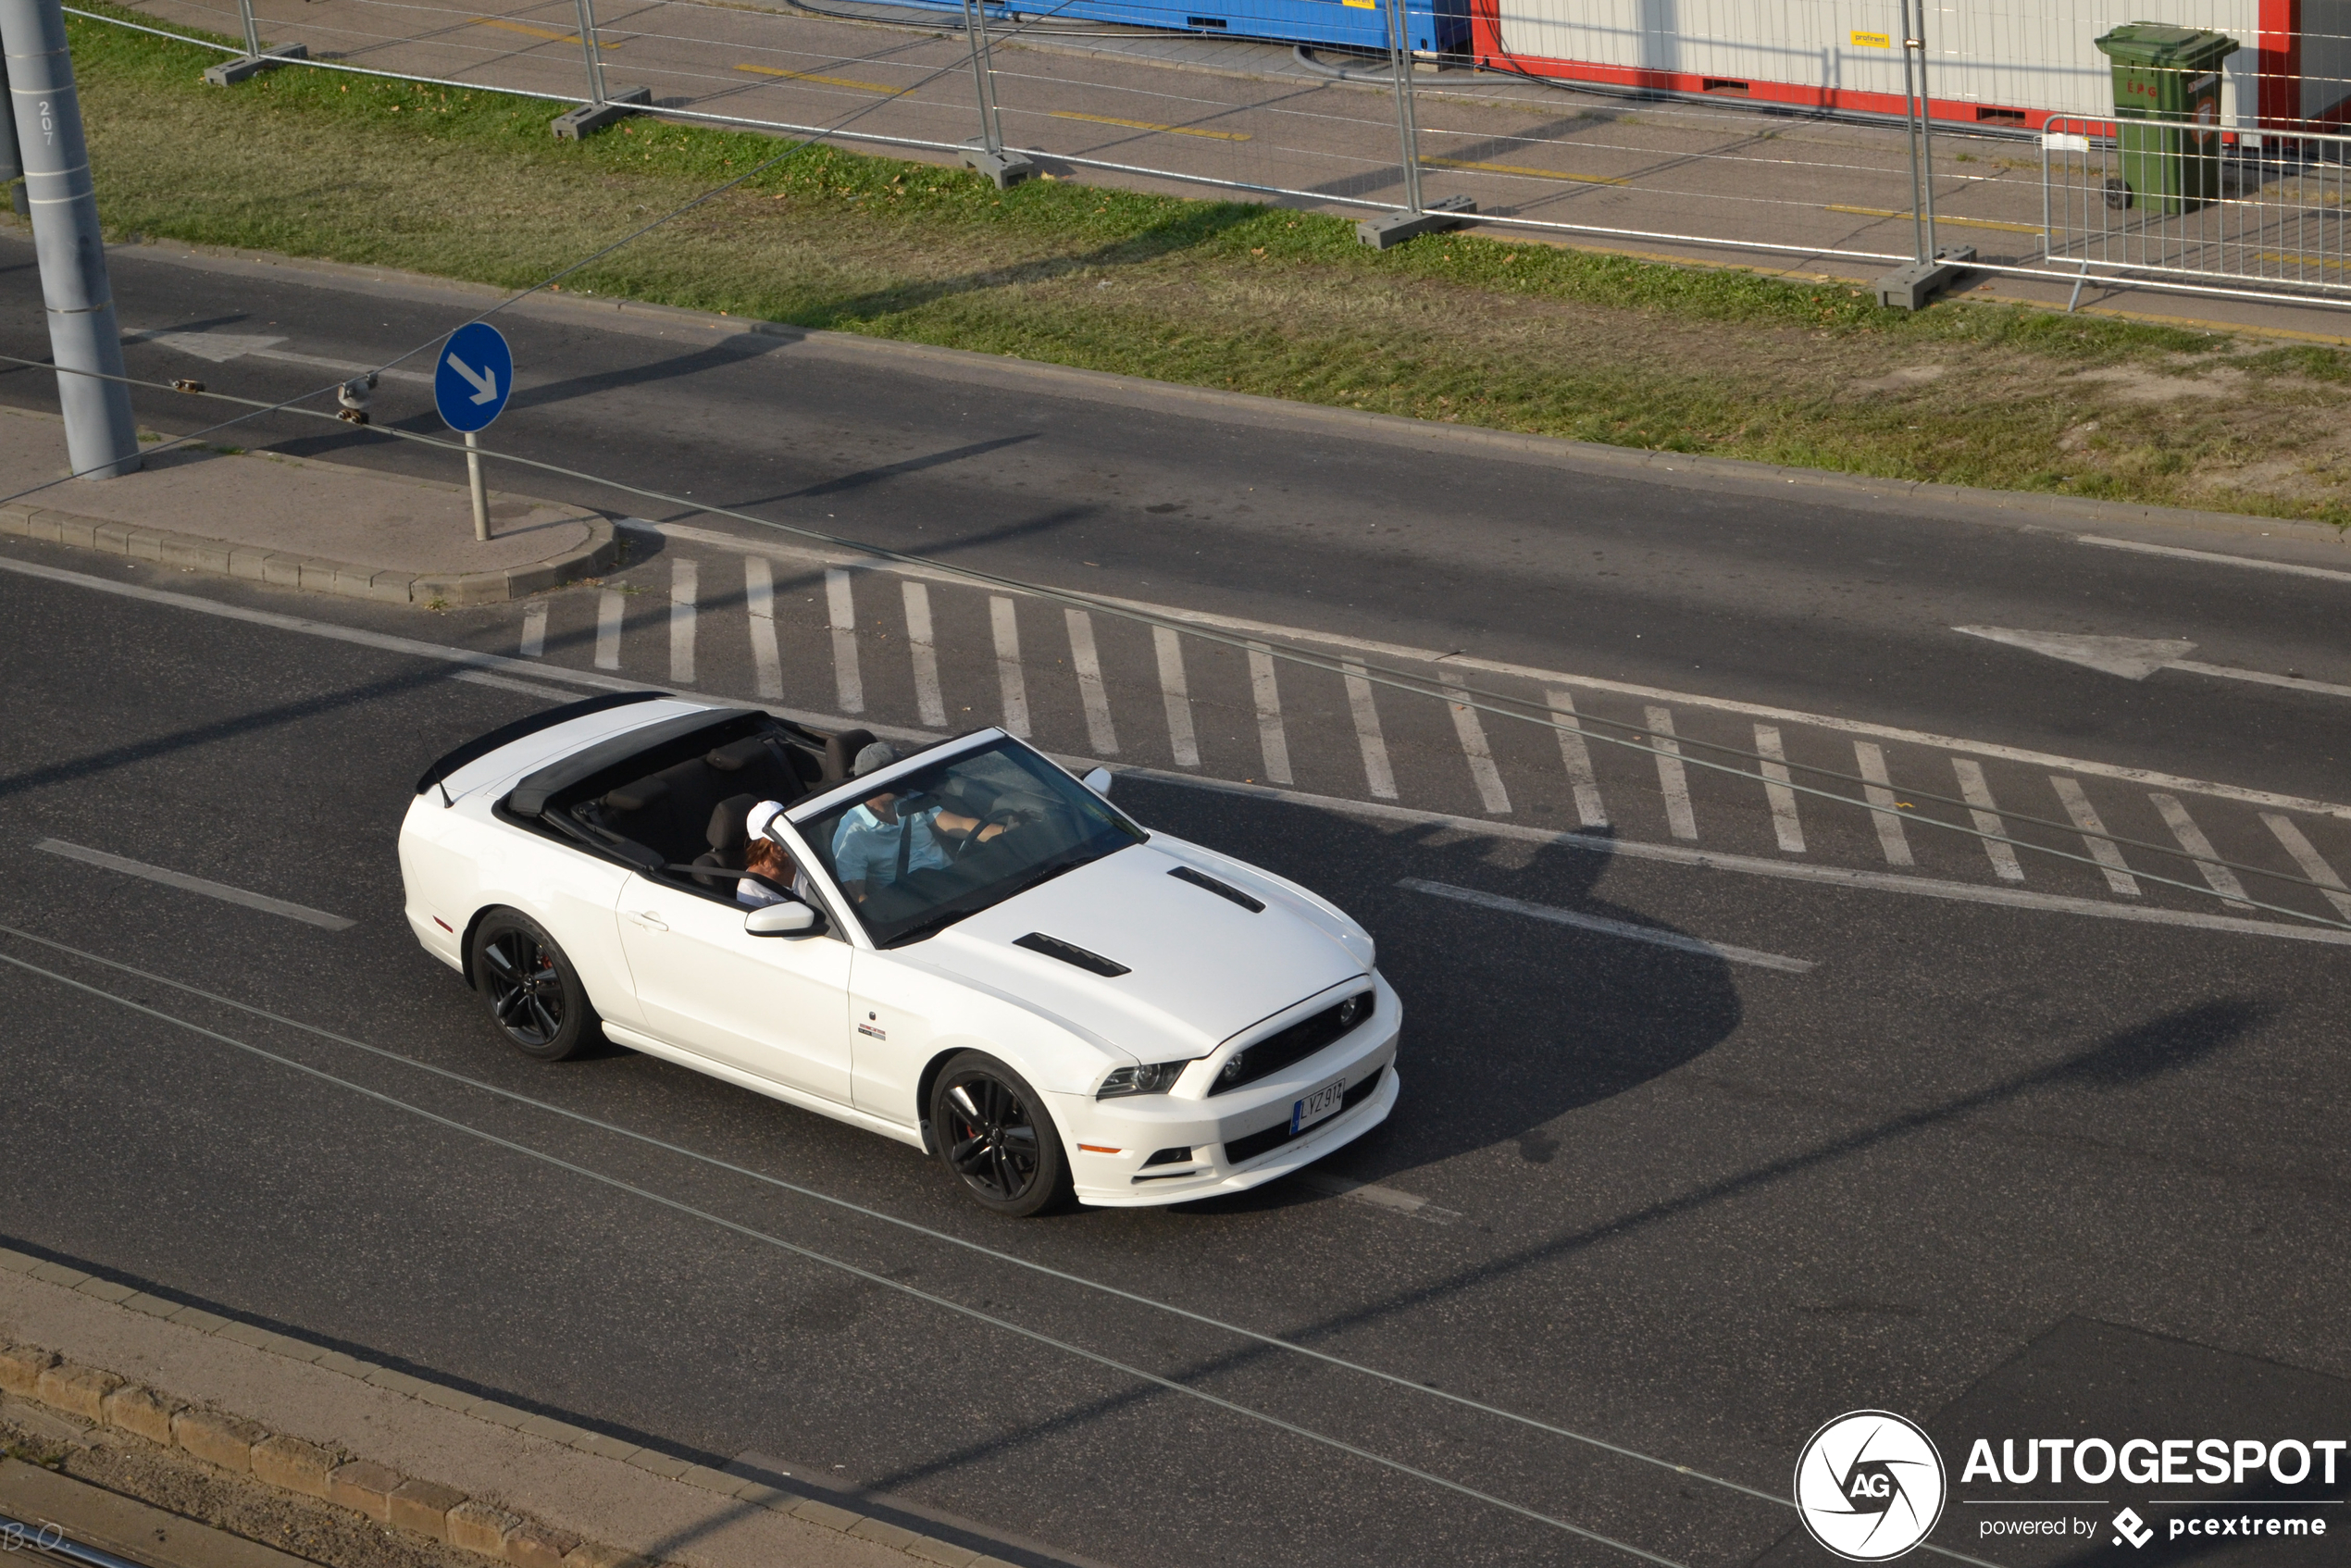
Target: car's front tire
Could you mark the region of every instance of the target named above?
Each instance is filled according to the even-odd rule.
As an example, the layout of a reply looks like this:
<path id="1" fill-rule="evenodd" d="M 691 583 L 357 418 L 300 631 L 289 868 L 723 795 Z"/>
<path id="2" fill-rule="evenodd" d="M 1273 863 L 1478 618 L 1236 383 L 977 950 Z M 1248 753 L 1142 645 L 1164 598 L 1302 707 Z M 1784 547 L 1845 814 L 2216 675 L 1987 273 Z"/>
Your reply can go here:
<path id="1" fill-rule="evenodd" d="M 1064 1146 L 1040 1097 L 1013 1069 L 979 1052 L 964 1052 L 947 1062 L 933 1088 L 930 1124 L 942 1163 L 975 1201 L 991 1212 L 1014 1217 L 1028 1217 L 1065 1204 L 1072 1195 L 1071 1176 Z"/>
<path id="2" fill-rule="evenodd" d="M 497 910 L 481 919 L 473 940 L 471 973 L 495 1027 L 513 1048 L 536 1060 L 557 1063 L 575 1054 L 595 1038 L 599 1022 L 573 964 L 542 927 L 516 910 Z"/>

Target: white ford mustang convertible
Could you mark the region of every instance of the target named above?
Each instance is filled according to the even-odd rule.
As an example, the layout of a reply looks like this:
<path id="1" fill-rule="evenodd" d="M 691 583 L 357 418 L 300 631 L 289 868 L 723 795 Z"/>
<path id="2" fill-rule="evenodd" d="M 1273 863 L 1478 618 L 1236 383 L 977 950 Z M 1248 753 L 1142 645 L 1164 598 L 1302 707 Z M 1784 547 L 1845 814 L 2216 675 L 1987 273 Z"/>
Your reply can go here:
<path id="1" fill-rule="evenodd" d="M 1143 1206 L 1238 1191 L 1297 1169 L 1378 1126 L 1394 1105 L 1400 1009 L 1362 928 L 1326 901 L 1263 870 L 1138 826 L 1109 803 L 1106 771 L 1079 779 L 1023 741 L 993 728 L 935 744 L 851 778 L 865 731 L 824 735 L 763 713 L 637 693 L 593 698 L 541 713 L 460 747 L 424 773 L 399 837 L 407 917 L 422 944 L 480 991 L 497 1030 L 527 1055 L 560 1061 L 603 1034 L 614 1041 L 935 1152 L 980 1204 L 1024 1216 L 1064 1202 Z M 790 857 L 747 872 L 747 813 L 767 800 L 784 804 L 762 835 Z"/>

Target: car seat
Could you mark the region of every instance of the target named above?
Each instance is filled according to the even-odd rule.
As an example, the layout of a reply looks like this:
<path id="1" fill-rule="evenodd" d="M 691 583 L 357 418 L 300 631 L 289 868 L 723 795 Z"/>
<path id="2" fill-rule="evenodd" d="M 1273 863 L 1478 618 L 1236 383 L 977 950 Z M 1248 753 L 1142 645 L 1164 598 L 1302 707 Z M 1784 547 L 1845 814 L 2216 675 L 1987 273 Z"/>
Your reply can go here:
<path id="1" fill-rule="evenodd" d="M 827 737 L 825 743 L 823 783 L 837 784 L 852 778 L 855 757 L 862 750 L 875 742 L 877 737 L 870 731 L 861 728 L 840 731 Z"/>
<path id="2" fill-rule="evenodd" d="M 710 850 L 694 860 L 695 866 L 707 866 L 727 876 L 696 874 L 695 880 L 705 888 L 717 888 L 726 880 L 740 875 L 744 867 L 748 842 L 747 814 L 761 797 L 741 793 L 717 803 L 710 816 L 706 835 Z"/>

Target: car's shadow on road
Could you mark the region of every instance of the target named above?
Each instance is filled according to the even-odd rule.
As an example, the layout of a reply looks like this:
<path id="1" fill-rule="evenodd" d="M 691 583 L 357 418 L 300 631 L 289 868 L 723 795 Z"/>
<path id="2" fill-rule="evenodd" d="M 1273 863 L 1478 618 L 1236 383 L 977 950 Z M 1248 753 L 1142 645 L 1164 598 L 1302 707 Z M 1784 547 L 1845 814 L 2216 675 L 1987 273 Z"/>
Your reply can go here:
<path id="1" fill-rule="evenodd" d="M 1413 890 L 1402 879 L 1487 891 L 1682 937 L 1640 913 L 1611 904 L 1593 890 L 1614 858 L 1604 847 L 1550 847 L 1151 783 L 1122 778 L 1116 797 L 1148 825 L 1235 855 L 1295 880 L 1348 910 L 1378 940 L 1380 967 L 1403 1002 L 1405 1021 L 1398 1064 L 1404 1098 L 1389 1122 L 1332 1159 L 1331 1169 L 1364 1181 L 1507 1141 L 1529 1163 L 1548 1163 L 1559 1146 L 1549 1126 L 1564 1114 L 1638 1087 L 1710 1050 L 1739 1024 L 1742 1005 L 1724 959 L 1632 939 L 1587 932 Z M 1295 1183 L 1275 1183 L 1243 1195 L 1183 1207 L 1209 1214 L 1323 1199 Z"/>

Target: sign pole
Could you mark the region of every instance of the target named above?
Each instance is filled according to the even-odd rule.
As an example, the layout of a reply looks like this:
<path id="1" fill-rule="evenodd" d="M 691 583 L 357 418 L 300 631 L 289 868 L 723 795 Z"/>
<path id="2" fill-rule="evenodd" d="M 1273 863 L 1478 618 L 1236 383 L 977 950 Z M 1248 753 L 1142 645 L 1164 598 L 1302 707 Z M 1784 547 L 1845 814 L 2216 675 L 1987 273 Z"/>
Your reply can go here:
<path id="1" fill-rule="evenodd" d="M 456 330 L 443 343 L 434 375 L 435 407 L 444 423 L 463 437 L 476 541 L 489 541 L 491 538 L 487 494 L 478 432 L 497 418 L 512 394 L 514 379 L 513 353 L 501 333 L 485 321 L 473 321 Z"/>
<path id="2" fill-rule="evenodd" d="M 464 433 L 476 540 L 487 542 L 491 538 L 483 471 L 476 431 L 468 430 Z"/>

